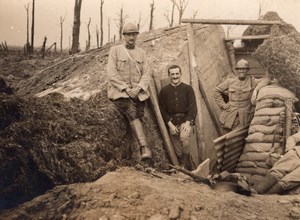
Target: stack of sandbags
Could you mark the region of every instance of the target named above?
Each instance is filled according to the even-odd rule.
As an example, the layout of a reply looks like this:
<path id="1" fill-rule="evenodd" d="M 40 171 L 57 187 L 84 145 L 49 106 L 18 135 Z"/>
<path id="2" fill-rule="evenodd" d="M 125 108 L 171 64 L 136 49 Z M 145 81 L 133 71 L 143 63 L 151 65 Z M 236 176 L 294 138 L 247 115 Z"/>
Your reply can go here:
<path id="1" fill-rule="evenodd" d="M 241 156 L 237 165 L 236 172 L 244 173 L 257 180 L 256 176 L 265 176 L 268 171 L 271 167 L 271 163 L 269 163 L 270 155 L 271 153 L 275 153 L 281 155 L 283 154 L 284 144 L 285 121 L 286 107 L 286 101 L 291 100 L 293 104 L 297 99 L 293 93 L 277 84 L 272 84 L 261 89 L 258 95 L 254 118 L 251 122 L 249 129 L 248 136 L 246 139 L 246 143 Z"/>

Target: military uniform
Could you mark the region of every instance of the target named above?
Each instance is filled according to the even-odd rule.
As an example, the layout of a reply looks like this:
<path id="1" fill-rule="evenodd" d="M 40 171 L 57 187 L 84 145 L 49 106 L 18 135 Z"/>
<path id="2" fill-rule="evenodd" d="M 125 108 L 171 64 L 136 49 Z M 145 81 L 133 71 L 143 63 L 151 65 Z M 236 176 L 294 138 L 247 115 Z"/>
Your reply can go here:
<path id="1" fill-rule="evenodd" d="M 147 140 L 141 120 L 144 114 L 145 102 L 149 97 L 148 87 L 150 82 L 151 77 L 145 51 L 135 46 L 136 37 L 139 32 L 137 26 L 131 23 L 127 23 L 123 28 L 123 34 L 127 45 L 120 45 L 112 47 L 110 50 L 107 67 L 108 85 L 108 98 L 114 102 L 120 112 L 124 114 L 128 120 L 134 136 L 137 140 L 139 145 L 139 150 L 141 154 L 141 159 L 144 160 L 150 159 L 152 156 L 150 149 L 148 147 Z"/>
<path id="2" fill-rule="evenodd" d="M 298 132 L 287 139 L 286 147 L 287 153 L 275 163 L 273 167 L 269 172 L 269 174 L 273 175 L 281 186 L 283 190 L 288 190 L 300 185 L 300 146 L 295 145 L 300 142 L 300 132 Z"/>
<path id="3" fill-rule="evenodd" d="M 219 119 L 222 126 L 229 129 L 233 129 L 237 127 L 242 127 L 250 123 L 253 117 L 254 113 L 254 108 L 251 102 L 251 97 L 254 89 L 259 83 L 265 85 L 269 84 L 270 79 L 256 79 L 253 77 L 249 77 L 244 80 L 241 80 L 237 77 L 233 78 L 229 78 L 215 88 L 214 94 L 215 100 L 218 106 L 223 110 L 221 114 Z M 229 102 L 225 103 L 221 94 L 225 94 L 228 90 L 228 94 Z M 229 105 L 229 109 L 224 109 L 224 107 L 226 104 Z"/>

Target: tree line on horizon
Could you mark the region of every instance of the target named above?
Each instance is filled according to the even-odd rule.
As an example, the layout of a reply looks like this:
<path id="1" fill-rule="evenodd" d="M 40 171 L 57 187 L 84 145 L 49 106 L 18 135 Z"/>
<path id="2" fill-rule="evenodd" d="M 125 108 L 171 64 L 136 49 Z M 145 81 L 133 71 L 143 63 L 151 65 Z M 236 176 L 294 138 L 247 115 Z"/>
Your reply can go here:
<path id="1" fill-rule="evenodd" d="M 69 46 L 69 54 L 75 54 L 80 52 L 80 46 L 79 41 L 81 21 L 81 16 L 82 0 L 74 0 L 74 14 L 72 32 L 72 42 Z M 31 18 L 31 36 L 30 33 L 30 25 L 29 20 L 30 14 L 29 5 L 31 4 L 24 5 L 26 11 L 27 31 L 27 35 L 26 42 L 24 46 L 24 54 L 33 54 L 34 52 L 35 19 L 35 0 L 32 0 Z M 189 0 L 170 0 L 171 8 L 171 13 L 166 9 L 163 15 L 167 21 L 169 27 L 173 27 L 175 23 L 174 21 L 175 9 L 177 9 L 178 13 L 178 23 L 180 26 L 182 16 L 188 4 Z M 99 0 L 99 15 L 100 19 L 99 24 L 99 29 L 97 24 L 96 27 L 96 32 L 95 30 L 97 47 L 103 46 L 104 40 L 104 16 L 103 16 L 105 0 Z M 114 19 L 118 31 L 118 40 L 122 39 L 122 29 L 128 18 L 128 16 L 122 4 L 120 8 L 116 19 Z M 66 17 L 60 16 L 60 20 L 59 24 L 60 28 L 60 53 L 63 53 L 63 38 L 64 30 L 63 30 L 65 18 Z M 151 0 L 150 5 L 150 16 L 149 29 L 147 30 L 152 30 L 154 27 L 154 22 L 153 22 L 155 7 L 155 0 Z M 108 42 L 115 42 L 117 38 L 116 34 L 111 37 L 111 18 L 107 18 L 107 36 Z M 90 29 L 91 23 L 92 18 L 89 18 L 87 25 L 87 32 L 88 34 L 85 47 L 85 50 L 89 50 L 91 45 L 91 33 Z M 56 53 L 56 42 L 54 43 L 46 50 L 46 44 L 47 38 L 45 35 L 42 47 L 41 52 L 43 56 L 54 46 Z M 140 13 L 137 23 L 138 29 L 142 28 L 145 24 L 142 24 L 142 18 Z M 193 19 L 196 15 L 197 11 L 193 13 Z"/>

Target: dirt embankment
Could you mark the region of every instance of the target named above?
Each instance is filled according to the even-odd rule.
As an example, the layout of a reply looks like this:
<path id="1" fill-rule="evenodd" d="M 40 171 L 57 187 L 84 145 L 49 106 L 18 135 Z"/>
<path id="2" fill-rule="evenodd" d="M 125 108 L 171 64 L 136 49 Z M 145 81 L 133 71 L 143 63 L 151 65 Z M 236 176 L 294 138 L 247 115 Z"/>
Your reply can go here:
<path id="1" fill-rule="evenodd" d="M 162 219 L 226 219 L 230 220 L 234 219 L 238 220 L 245 219 L 271 220 L 296 219 L 300 219 L 300 200 L 298 196 L 263 196 L 259 195 L 250 197 L 240 195 L 233 192 L 219 191 L 212 190 L 208 186 L 196 183 L 181 175 L 167 175 L 153 171 L 145 172 L 136 171 L 132 168 L 122 168 L 114 172 L 110 172 L 100 179 L 94 182 L 81 184 L 76 184 L 59 186 L 39 197 L 31 201 L 20 206 L 16 209 L 3 212 L 0 217 L 4 219 L 69 219 L 109 219 L 113 220 L 138 219 L 149 219 L 153 220 Z"/>

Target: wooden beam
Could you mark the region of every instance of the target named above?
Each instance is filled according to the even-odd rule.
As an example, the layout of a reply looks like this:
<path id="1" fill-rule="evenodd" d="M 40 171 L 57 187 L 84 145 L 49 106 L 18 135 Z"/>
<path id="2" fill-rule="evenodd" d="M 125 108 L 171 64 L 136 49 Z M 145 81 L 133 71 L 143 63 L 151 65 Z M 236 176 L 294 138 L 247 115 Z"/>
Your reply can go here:
<path id="1" fill-rule="evenodd" d="M 189 59 L 189 67 L 191 78 L 191 85 L 194 91 L 196 100 L 197 112 L 196 121 L 196 125 L 197 129 L 196 129 L 198 148 L 200 147 L 201 151 L 201 156 L 200 154 L 201 161 L 204 161 L 207 157 L 203 130 L 204 132 L 204 121 L 203 117 L 202 108 L 203 105 L 201 95 L 199 89 L 199 82 L 195 68 L 196 68 L 195 53 L 195 46 L 194 31 L 192 25 L 193 24 L 187 24 L 188 45 Z"/>
<path id="2" fill-rule="evenodd" d="M 158 124 L 160 130 L 169 156 L 171 161 L 173 165 L 179 165 L 177 157 L 170 138 L 168 131 L 162 117 L 158 102 L 157 95 L 155 87 L 153 80 L 151 80 L 149 86 L 150 98 Z"/>
<path id="3" fill-rule="evenodd" d="M 281 24 L 281 21 L 279 20 L 240 20 L 218 19 L 182 19 L 181 22 L 184 23 L 192 23 L 211 24 L 219 24 L 239 25 L 268 25 Z"/>
<path id="4" fill-rule="evenodd" d="M 240 40 L 249 40 L 262 39 L 266 39 L 270 37 L 270 35 L 255 35 L 251 36 L 252 35 L 248 36 L 241 36 L 229 37 L 225 37 L 224 39 L 225 41 Z"/>

